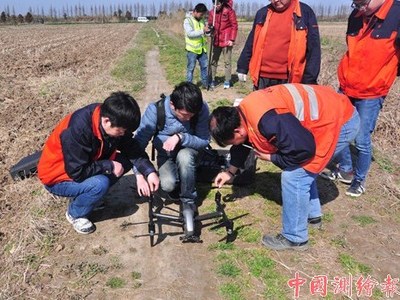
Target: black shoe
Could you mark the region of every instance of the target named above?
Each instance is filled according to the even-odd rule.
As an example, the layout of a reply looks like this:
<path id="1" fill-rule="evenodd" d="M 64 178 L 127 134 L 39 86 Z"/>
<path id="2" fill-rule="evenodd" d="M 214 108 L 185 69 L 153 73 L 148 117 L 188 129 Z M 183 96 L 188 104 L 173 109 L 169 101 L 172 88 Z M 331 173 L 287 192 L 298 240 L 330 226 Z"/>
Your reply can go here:
<path id="1" fill-rule="evenodd" d="M 314 218 L 309 218 L 308 221 L 309 226 L 317 229 L 321 229 L 322 227 L 322 218 L 320 217 L 316 217 Z"/>
<path id="2" fill-rule="evenodd" d="M 265 235 L 262 240 L 262 244 L 268 248 L 274 250 L 280 251 L 281 250 L 294 250 L 303 251 L 308 249 L 308 241 L 299 243 L 294 242 L 290 241 L 283 236 L 282 234 L 279 234 L 275 236 L 271 236 Z"/>
<path id="3" fill-rule="evenodd" d="M 319 174 L 322 178 L 333 181 L 337 180 L 345 184 L 351 184 L 352 180 L 353 180 L 354 176 L 353 172 L 347 172 L 341 171 L 338 169 L 334 170 L 325 170 Z"/>
<path id="4" fill-rule="evenodd" d="M 351 184 L 349 188 L 346 191 L 346 195 L 354 197 L 358 197 L 365 193 L 365 188 L 362 183 L 363 182 L 357 181 L 359 180 L 354 180 Z"/>

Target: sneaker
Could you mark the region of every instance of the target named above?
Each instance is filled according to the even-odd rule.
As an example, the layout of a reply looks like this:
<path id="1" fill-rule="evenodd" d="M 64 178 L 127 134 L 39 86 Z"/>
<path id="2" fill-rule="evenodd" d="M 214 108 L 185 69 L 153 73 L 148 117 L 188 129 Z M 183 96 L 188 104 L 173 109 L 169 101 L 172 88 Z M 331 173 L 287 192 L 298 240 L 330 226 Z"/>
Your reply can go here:
<path id="1" fill-rule="evenodd" d="M 354 197 L 358 197 L 365 193 L 365 189 L 361 182 L 357 180 L 355 180 L 351 183 L 350 187 L 346 190 L 346 195 Z"/>
<path id="2" fill-rule="evenodd" d="M 294 250 L 303 251 L 308 249 L 308 241 L 299 243 L 292 242 L 285 238 L 282 234 L 279 234 L 275 236 L 269 236 L 265 235 L 262 240 L 262 244 L 268 248 L 274 250 L 280 251 L 281 250 Z"/>
<path id="3" fill-rule="evenodd" d="M 224 87 L 223 85 L 224 89 L 229 89 L 230 87 L 230 82 L 229 81 L 225 81 L 224 83 Z"/>
<path id="4" fill-rule="evenodd" d="M 352 181 L 354 176 L 353 173 L 354 172 L 346 172 L 338 170 L 327 170 L 320 173 L 320 176 L 325 179 L 335 181 L 333 180 L 338 180 L 343 183 L 346 184 L 351 184 Z"/>
<path id="5" fill-rule="evenodd" d="M 88 234 L 93 233 L 96 229 L 95 225 L 86 218 L 76 218 L 78 219 L 73 218 L 66 210 L 66 218 L 69 223 L 73 225 L 74 230 L 81 234 Z"/>
<path id="6" fill-rule="evenodd" d="M 211 81 L 210 86 L 209 85 L 210 89 L 214 89 L 216 85 L 215 81 Z"/>
<path id="7" fill-rule="evenodd" d="M 308 221 L 309 226 L 316 229 L 321 229 L 322 227 L 322 218 L 320 217 L 316 217 L 314 218 L 309 218 Z"/>

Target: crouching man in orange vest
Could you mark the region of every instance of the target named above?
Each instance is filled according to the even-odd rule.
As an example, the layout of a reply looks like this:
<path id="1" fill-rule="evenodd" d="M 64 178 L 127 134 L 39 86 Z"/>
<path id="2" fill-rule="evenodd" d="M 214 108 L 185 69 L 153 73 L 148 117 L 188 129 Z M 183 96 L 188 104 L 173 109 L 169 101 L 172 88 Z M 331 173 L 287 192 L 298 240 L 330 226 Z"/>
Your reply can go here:
<path id="1" fill-rule="evenodd" d="M 230 150 L 231 159 L 229 168 L 217 175 L 214 183 L 219 187 L 231 179 L 243 164 L 250 150 L 242 144 L 253 147 L 260 159 L 270 161 L 283 170 L 281 178 L 283 211 L 282 220 L 283 225 L 282 232 L 276 236 L 265 235 L 262 240 L 263 244 L 270 249 L 279 250 L 291 249 L 304 250 L 308 248 L 308 223 L 316 227 L 320 227 L 322 212 L 316 184 L 316 178 L 333 156 L 337 155 L 343 149 L 355 138 L 359 128 L 359 116 L 347 96 L 338 93 L 329 87 L 299 84 L 284 84 L 271 87 L 264 90 L 255 91 L 242 100 L 238 107 L 218 107 L 211 114 L 209 126 L 212 137 L 220 146 L 233 145 Z"/>

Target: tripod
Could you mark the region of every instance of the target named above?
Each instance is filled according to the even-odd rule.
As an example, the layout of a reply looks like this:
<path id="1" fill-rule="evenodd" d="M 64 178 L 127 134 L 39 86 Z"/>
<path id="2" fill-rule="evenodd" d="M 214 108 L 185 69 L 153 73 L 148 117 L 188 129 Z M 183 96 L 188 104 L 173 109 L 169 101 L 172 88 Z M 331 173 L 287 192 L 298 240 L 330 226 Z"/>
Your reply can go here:
<path id="1" fill-rule="evenodd" d="M 207 79 L 208 81 L 207 86 L 207 90 L 210 90 L 213 76 L 211 68 L 211 63 L 212 55 L 214 44 L 214 32 L 215 28 L 216 8 L 217 0 L 215 0 L 213 1 L 214 5 L 214 11 L 212 25 L 210 32 L 210 43 L 208 61 L 208 66 L 207 73 L 208 71 Z"/>
<path id="2" fill-rule="evenodd" d="M 215 196 L 216 211 L 195 216 L 193 210 L 182 205 L 180 211 L 175 211 L 175 214 L 162 213 L 161 210 L 154 209 L 154 197 L 152 194 L 148 199 L 149 208 L 148 213 L 149 218 L 148 227 L 148 235 L 150 238 L 150 245 L 152 248 L 155 244 L 153 238 L 157 235 L 156 230 L 156 223 L 162 220 L 169 222 L 172 225 L 177 225 L 182 227 L 184 235 L 179 238 L 184 243 L 201 243 L 202 241 L 199 236 L 195 232 L 195 228 L 196 224 L 201 226 L 201 221 L 212 219 L 219 219 L 219 227 L 226 227 L 227 237 L 227 243 L 233 240 L 233 221 L 228 218 L 224 210 L 226 205 L 222 203 L 221 197 L 221 193 L 218 191 Z"/>

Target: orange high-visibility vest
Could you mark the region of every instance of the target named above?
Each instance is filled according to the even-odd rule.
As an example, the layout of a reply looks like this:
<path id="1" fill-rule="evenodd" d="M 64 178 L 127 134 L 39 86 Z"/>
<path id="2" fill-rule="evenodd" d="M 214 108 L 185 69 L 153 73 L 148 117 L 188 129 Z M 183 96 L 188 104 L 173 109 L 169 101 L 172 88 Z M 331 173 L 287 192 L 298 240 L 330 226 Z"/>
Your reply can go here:
<path id="1" fill-rule="evenodd" d="M 354 108 L 347 96 L 338 93 L 329 87 L 315 85 L 293 84 L 284 84 L 253 92 L 241 101 L 239 108 L 242 118 L 241 123 L 246 129 L 250 143 L 260 152 L 273 154 L 279 150 L 271 143 L 259 132 L 258 127 L 260 120 L 265 113 L 273 109 L 279 114 L 286 113 L 291 113 L 301 122 L 302 126 L 309 130 L 314 137 L 316 145 L 316 152 L 314 157 L 302 165 L 303 168 L 313 173 L 320 173 L 330 160 L 334 152 L 341 129 L 342 125 L 350 119 L 354 111 Z"/>
<path id="2" fill-rule="evenodd" d="M 306 63 L 307 36 L 308 30 L 304 29 L 300 30 L 296 30 L 296 25 L 293 21 L 288 56 L 288 82 L 296 83 L 300 83 L 303 76 Z M 259 75 L 260 73 L 262 56 L 265 43 L 266 34 L 271 16 L 276 12 L 268 8 L 266 19 L 264 25 L 257 24 L 255 28 L 252 55 L 249 65 L 249 69 L 254 85 L 258 87 Z M 296 0 L 297 2 L 295 7 L 294 14 L 301 18 L 300 2 Z"/>
<path id="3" fill-rule="evenodd" d="M 67 128 L 68 128 L 72 113 L 61 120 L 49 137 L 46 142 L 38 165 L 38 176 L 44 185 L 52 185 L 64 181 L 73 181 L 66 172 L 64 161 L 63 151 L 60 137 L 62 132 Z M 98 160 L 102 153 L 104 144 L 100 128 L 100 105 L 94 109 L 92 116 L 92 129 L 93 133 L 100 142 L 100 146 L 97 153 L 93 159 L 93 161 Z M 110 157 L 111 161 L 116 155 L 116 151 Z"/>

